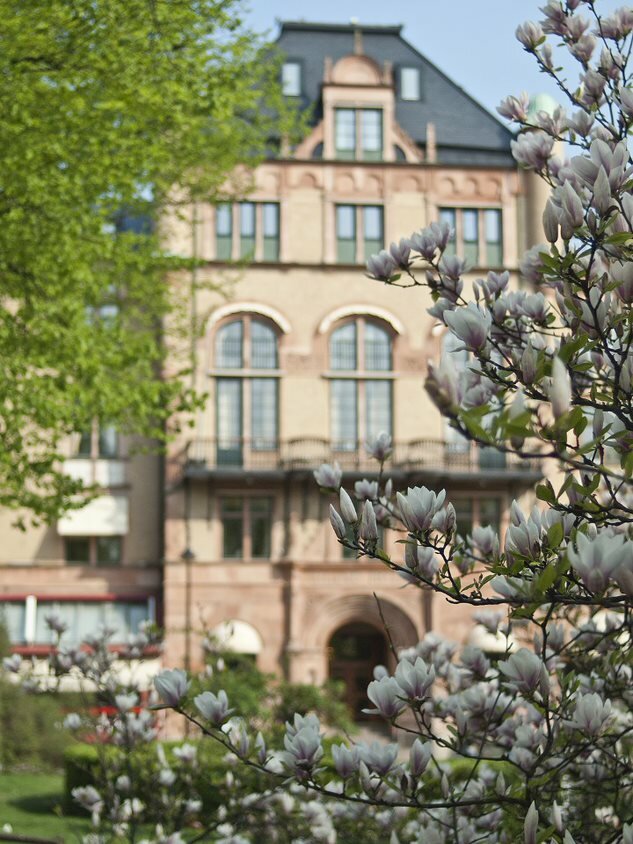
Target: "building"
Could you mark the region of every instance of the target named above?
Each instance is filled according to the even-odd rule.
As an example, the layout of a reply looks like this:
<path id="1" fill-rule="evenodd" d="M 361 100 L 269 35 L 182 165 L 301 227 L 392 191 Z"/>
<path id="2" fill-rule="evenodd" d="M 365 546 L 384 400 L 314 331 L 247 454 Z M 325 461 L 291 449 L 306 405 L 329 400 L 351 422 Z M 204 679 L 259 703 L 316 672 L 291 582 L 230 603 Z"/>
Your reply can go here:
<path id="1" fill-rule="evenodd" d="M 382 430 L 392 433 L 395 445 L 391 468 L 396 484 L 447 487 L 463 531 L 473 524 L 505 524 L 509 502 L 535 483 L 536 467 L 514 463 L 458 440 L 421 388 L 428 359 L 438 359 L 445 340 L 426 311 L 431 301 L 423 290 L 394 290 L 364 277 L 365 259 L 389 243 L 441 217 L 455 228 L 454 249 L 472 264 L 472 279 L 503 266 L 517 276 L 518 256 L 532 241 L 540 224 L 539 195 L 510 156 L 511 133 L 403 38 L 400 27 L 282 23 L 278 44 L 285 57 L 282 80 L 284 93 L 310 114 L 310 131 L 300 145 L 257 167 L 253 191 L 217 208 L 199 204 L 181 218 L 164 221 L 170 249 L 202 258 L 191 306 L 209 317 L 194 350 L 196 387 L 210 396 L 206 408 L 172 446 L 167 459 L 133 453 L 132 444 L 109 430 L 84 432 L 69 448 L 68 470 L 103 484 L 103 495 L 50 528 L 31 528 L 25 535 L 11 528 L 11 513 L 0 517 L 0 605 L 17 649 L 29 654 L 46 650 L 45 613 L 55 606 L 68 618 L 75 638 L 101 620 L 113 622 L 125 635 L 147 614 L 166 626 L 166 665 L 199 666 L 206 634 L 213 634 L 230 647 L 252 655 L 263 670 L 284 674 L 293 681 L 320 682 L 330 676 L 345 680 L 351 707 L 360 710 L 373 664 L 390 660 L 383 619 L 396 646 L 411 645 L 430 628 L 465 641 L 473 631 L 470 617 L 403 583 L 379 563 L 347 556 L 335 540 L 327 518 L 328 500 L 316 487 L 312 471 L 325 461 L 339 460 L 350 483 L 375 470 L 364 444 Z M 398 555 L 397 534 L 385 533 L 385 548 Z M 214 292 L 215 284 L 231 279 L 230 296 Z"/>
<path id="2" fill-rule="evenodd" d="M 233 260 L 253 260 L 238 276 L 228 301 L 201 289 L 194 309 L 210 315 L 197 349 L 197 388 L 209 393 L 209 403 L 169 460 L 166 499 L 164 595 L 168 663 L 196 664 L 201 659 L 203 631 L 213 632 L 235 649 L 254 655 L 261 667 L 301 682 L 345 679 L 350 703 L 358 712 L 373 665 L 390 659 L 381 612 L 396 646 L 412 645 L 429 628 L 466 640 L 473 629 L 469 616 L 409 587 L 376 561 L 349 558 L 335 539 L 327 518 L 328 499 L 316 487 L 312 472 L 323 461 L 339 460 L 350 483 L 375 470 L 363 444 L 384 429 L 395 441 L 392 469 L 397 484 L 447 487 L 462 527 L 491 523 L 504 526 L 510 501 L 535 482 L 535 467 L 511 462 L 458 440 L 421 388 L 427 360 L 439 357 L 445 340 L 426 311 L 431 302 L 424 290 L 394 290 L 364 277 L 364 262 L 385 245 L 441 217 L 455 228 L 454 248 L 469 260 L 474 278 L 501 266 L 516 272 L 519 255 L 528 244 L 527 225 L 538 213 L 530 187 L 510 156 L 511 133 L 402 38 L 400 27 L 325 25 L 283 22 L 278 43 L 285 56 L 282 80 L 285 94 L 311 112 L 310 131 L 300 145 L 256 169 L 254 192 L 231 204 L 193 209 L 187 220 L 174 221 L 170 231 L 174 250 L 194 249 L 204 263 L 200 281 L 217 281 Z M 396 555 L 398 534 L 386 532 L 385 548 Z"/>

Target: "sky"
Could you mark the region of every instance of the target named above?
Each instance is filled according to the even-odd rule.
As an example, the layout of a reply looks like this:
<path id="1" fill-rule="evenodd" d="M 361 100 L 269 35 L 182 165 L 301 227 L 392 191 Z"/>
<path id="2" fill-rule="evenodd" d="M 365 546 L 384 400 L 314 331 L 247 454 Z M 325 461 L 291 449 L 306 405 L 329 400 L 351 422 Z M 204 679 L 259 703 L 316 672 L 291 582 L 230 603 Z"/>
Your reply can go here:
<path id="1" fill-rule="evenodd" d="M 412 0 L 307 0 L 246 0 L 246 22 L 255 30 L 275 36 L 279 30 L 275 20 L 303 20 L 311 22 L 347 23 L 355 17 L 363 24 L 403 24 L 403 37 L 492 113 L 503 97 L 526 90 L 530 95 L 543 91 L 556 96 L 556 89 L 549 79 L 540 74 L 532 57 L 525 52 L 513 36 L 517 25 L 526 20 L 539 20 L 542 16 L 538 9 L 545 4 L 545 0 Z M 598 8 L 606 14 L 626 4 L 624 0 L 598 0 Z M 577 81 L 577 73 L 574 68 L 572 80 Z"/>

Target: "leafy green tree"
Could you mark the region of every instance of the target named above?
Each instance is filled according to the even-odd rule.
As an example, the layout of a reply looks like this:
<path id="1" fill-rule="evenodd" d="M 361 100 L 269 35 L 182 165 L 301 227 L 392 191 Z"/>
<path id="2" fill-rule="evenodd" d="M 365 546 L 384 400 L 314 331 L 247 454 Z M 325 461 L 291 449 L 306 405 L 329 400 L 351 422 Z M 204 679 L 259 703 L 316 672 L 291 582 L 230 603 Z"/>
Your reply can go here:
<path id="1" fill-rule="evenodd" d="M 71 432 L 86 430 L 95 419 L 126 432 L 163 440 L 168 418 L 196 401 L 179 379 L 160 380 L 165 348 L 159 332 L 171 304 L 165 273 L 188 263 L 161 251 L 156 222 L 167 206 L 220 197 L 226 178 L 240 163 L 255 164 L 293 122 L 277 86 L 278 66 L 271 48 L 242 27 L 239 0 L 32 0 L 0 0 L 0 98 L 4 105 L 0 141 L 0 505 L 31 512 L 35 519 L 52 520 L 71 503 L 79 485 L 64 475 L 61 464 L 64 440 Z M 183 321 L 170 320 L 171 332 Z"/>

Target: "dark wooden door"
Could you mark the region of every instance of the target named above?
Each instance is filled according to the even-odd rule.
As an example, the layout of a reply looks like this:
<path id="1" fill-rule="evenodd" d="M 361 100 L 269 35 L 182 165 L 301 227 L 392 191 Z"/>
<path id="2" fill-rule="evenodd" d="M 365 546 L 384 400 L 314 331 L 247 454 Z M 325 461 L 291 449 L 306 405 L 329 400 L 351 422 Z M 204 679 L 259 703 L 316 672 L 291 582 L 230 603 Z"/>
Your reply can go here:
<path id="1" fill-rule="evenodd" d="M 370 625 L 362 623 L 354 623 L 341 628 L 330 639 L 329 654 L 330 661 L 329 672 L 331 679 L 342 681 L 345 686 L 345 700 L 355 721 L 362 721 L 370 718 L 361 710 L 372 707 L 366 695 L 367 686 L 373 678 L 373 668 L 379 664 L 386 664 L 386 647 L 384 635 Z"/>

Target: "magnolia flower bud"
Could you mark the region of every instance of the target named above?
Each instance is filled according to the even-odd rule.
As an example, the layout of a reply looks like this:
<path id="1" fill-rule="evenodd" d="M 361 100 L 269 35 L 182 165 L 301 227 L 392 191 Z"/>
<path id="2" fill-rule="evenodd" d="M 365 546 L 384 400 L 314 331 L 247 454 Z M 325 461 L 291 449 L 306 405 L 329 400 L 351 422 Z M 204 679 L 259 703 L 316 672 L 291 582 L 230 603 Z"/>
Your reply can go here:
<path id="1" fill-rule="evenodd" d="M 198 695 L 194 699 L 194 704 L 203 717 L 216 727 L 221 726 L 233 710 L 228 707 L 228 698 L 224 690 L 220 690 L 217 696 L 209 691 L 204 692 Z"/>
<path id="2" fill-rule="evenodd" d="M 548 393 L 554 416 L 556 420 L 568 412 L 571 406 L 572 393 L 571 390 L 571 380 L 566 366 L 559 357 L 555 357 L 552 364 L 552 378 Z"/>
<path id="3" fill-rule="evenodd" d="M 524 844 L 536 844 L 537 840 L 537 836 L 539 815 L 534 802 L 532 802 L 527 813 L 524 824 Z"/>
<path id="4" fill-rule="evenodd" d="M 329 506 L 329 516 L 331 525 L 337 538 L 341 540 L 345 538 L 347 532 L 346 527 L 341 517 L 331 503 Z"/>
<path id="5" fill-rule="evenodd" d="M 557 242 L 559 235 L 559 228 L 558 211 L 551 199 L 548 199 L 543 214 L 543 228 L 547 241 L 552 244 Z"/>
<path id="6" fill-rule="evenodd" d="M 362 510 L 360 529 L 359 533 L 362 539 L 366 542 L 375 542 L 378 537 L 377 524 L 374 509 L 371 500 L 365 500 Z"/>
<path id="7" fill-rule="evenodd" d="M 349 495 L 343 487 L 341 487 L 339 495 L 340 501 L 340 508 L 343 518 L 348 524 L 353 525 L 357 524 L 358 520 L 358 515 L 351 499 Z"/>

